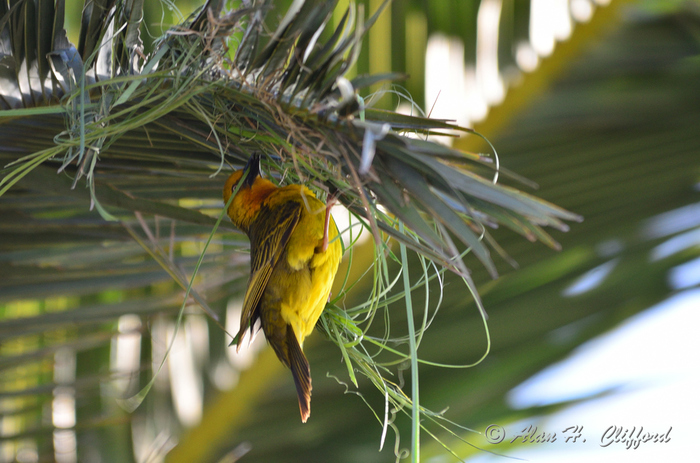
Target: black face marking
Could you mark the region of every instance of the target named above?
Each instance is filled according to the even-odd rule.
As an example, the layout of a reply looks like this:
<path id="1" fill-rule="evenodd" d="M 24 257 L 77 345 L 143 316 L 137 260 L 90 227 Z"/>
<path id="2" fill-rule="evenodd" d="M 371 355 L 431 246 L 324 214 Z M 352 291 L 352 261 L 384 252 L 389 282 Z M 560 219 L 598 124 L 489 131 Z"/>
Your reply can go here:
<path id="1" fill-rule="evenodd" d="M 247 171 L 247 175 L 244 179 L 244 185 L 250 187 L 252 186 L 255 180 L 260 174 L 260 154 L 254 153 L 249 160 L 245 167 Z"/>

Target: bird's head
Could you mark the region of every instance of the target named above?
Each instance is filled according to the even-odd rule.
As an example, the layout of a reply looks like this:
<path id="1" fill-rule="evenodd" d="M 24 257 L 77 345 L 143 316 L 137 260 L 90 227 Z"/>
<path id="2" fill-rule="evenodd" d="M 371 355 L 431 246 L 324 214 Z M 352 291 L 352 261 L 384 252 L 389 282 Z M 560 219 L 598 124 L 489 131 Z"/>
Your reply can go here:
<path id="1" fill-rule="evenodd" d="M 240 182 L 243 178 L 243 183 L 239 189 L 239 191 L 243 189 L 250 189 L 253 185 L 260 172 L 260 158 L 259 154 L 253 154 L 244 168 L 233 172 L 226 181 L 223 192 L 224 201 L 226 204 Z"/>
<path id="2" fill-rule="evenodd" d="M 240 183 L 240 186 L 227 212 L 233 223 L 244 231 L 246 231 L 249 224 L 256 216 L 262 202 L 276 187 L 271 182 L 260 177 L 260 154 L 253 154 L 245 167 L 232 173 L 226 182 L 223 191 L 223 199 L 225 204 L 227 204 L 231 196 Z"/>

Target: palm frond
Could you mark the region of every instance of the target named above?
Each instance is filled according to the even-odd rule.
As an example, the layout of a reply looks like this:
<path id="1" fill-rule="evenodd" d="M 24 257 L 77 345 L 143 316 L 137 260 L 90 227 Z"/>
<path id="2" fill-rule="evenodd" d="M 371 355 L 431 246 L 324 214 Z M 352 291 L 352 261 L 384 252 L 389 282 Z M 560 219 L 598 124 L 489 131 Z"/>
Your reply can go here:
<path id="1" fill-rule="evenodd" d="M 529 223 L 561 226 L 559 219 L 578 219 L 575 215 L 489 181 L 474 171 L 488 165 L 488 158 L 471 156 L 398 133 L 409 126 L 416 135 L 446 128 L 460 129 L 445 122 L 362 110 L 355 98 L 343 98 L 339 80 L 355 59 L 362 36 L 381 11 L 353 29 L 351 22 L 357 16 L 352 8 L 324 45 L 315 40 L 327 24 L 335 2 L 304 2 L 297 12 L 290 11 L 269 38 L 260 32 L 270 6 L 266 2 L 215 18 L 212 14 L 222 6 L 207 4 L 189 25 L 183 25 L 161 41 L 151 57 L 139 57 L 136 4 L 89 3 L 84 12 L 77 56 L 55 58 L 53 69 L 64 69 L 63 73 L 50 72 L 53 81 L 68 83 L 63 104 L 70 123 L 57 144 L 47 143 L 45 156 L 28 158 L 9 171 L 3 181 L 4 191 L 38 164 L 63 158 L 62 169 L 77 163 L 76 180 L 87 175 L 93 200 L 100 204 L 102 167 L 112 176 L 124 175 L 127 162 L 131 171 L 139 160 L 148 161 L 153 155 L 146 142 L 126 156 L 118 140 L 134 132 L 142 142 L 155 130 L 180 136 L 184 134 L 205 153 L 210 165 L 219 157 L 219 165 L 229 158 L 244 161 L 253 150 L 276 154 L 268 165 L 271 170 L 341 192 L 340 199 L 346 205 L 363 204 L 365 218 L 372 223 L 376 207 L 383 205 L 400 219 L 405 217 L 395 195 L 389 196 L 381 184 L 389 179 L 405 192 L 402 203 L 423 212 L 411 220 L 424 242 L 410 244 L 426 253 L 430 247 L 440 255 L 442 263 L 465 275 L 467 270 L 448 246 L 444 235 L 425 232 L 434 220 L 446 227 L 477 254 L 482 262 L 496 274 L 487 249 L 464 225 L 467 216 L 471 225 L 496 224 L 506 211 L 527 228 Z M 29 68 L 48 69 L 47 62 L 18 49 L 8 56 Z M 245 27 L 233 59 L 229 60 L 221 47 L 227 36 Z M 179 155 L 166 156 L 160 148 L 157 155 L 165 170 L 177 163 Z M 22 93 L 22 107 L 35 105 L 34 90 Z M 95 75 L 83 83 L 68 75 L 69 68 L 75 75 Z M 85 74 L 75 72 L 94 61 Z M 374 134 L 374 143 L 367 143 L 367 133 Z M 52 47 L 51 55 L 66 49 Z M 108 65 L 110 54 L 114 54 L 111 70 Z M 118 34 L 115 24 L 125 24 Z M 146 70 L 136 80 L 137 69 Z M 364 122 L 353 116 L 359 112 Z"/>

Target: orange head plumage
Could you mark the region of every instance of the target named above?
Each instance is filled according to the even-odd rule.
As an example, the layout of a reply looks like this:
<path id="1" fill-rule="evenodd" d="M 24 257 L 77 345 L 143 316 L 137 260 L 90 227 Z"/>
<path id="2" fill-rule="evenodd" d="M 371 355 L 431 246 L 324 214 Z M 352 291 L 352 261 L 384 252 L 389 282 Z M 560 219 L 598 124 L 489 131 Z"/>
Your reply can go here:
<path id="1" fill-rule="evenodd" d="M 251 223 L 256 217 L 262 203 L 277 187 L 271 182 L 259 176 L 260 169 L 259 164 L 259 155 L 253 155 L 245 167 L 232 173 L 226 182 L 223 191 L 223 196 L 224 202 L 226 205 L 239 183 L 242 183 L 236 195 L 228 208 L 227 213 L 235 225 L 244 232 L 247 233 Z"/>

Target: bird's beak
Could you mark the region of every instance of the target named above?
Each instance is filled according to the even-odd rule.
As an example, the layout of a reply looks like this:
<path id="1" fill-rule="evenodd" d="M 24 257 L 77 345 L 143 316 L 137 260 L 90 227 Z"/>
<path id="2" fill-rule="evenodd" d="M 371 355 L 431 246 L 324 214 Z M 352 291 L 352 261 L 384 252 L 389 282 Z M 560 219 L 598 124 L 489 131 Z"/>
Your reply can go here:
<path id="1" fill-rule="evenodd" d="M 244 169 L 248 172 L 244 180 L 244 185 L 251 187 L 258 176 L 260 172 L 260 154 L 254 153 L 250 158 Z"/>

